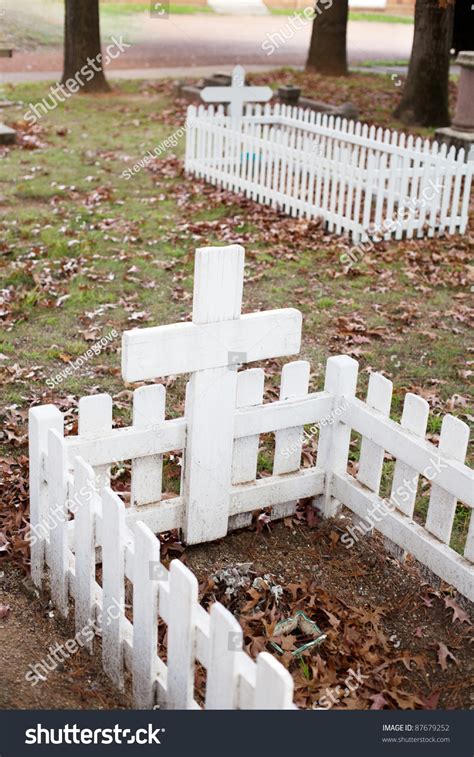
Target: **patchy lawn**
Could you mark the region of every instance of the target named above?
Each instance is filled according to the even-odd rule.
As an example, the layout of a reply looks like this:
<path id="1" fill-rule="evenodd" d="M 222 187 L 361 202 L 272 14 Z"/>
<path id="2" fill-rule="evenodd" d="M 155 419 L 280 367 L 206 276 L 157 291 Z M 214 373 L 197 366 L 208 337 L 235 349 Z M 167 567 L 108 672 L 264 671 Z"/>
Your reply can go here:
<path id="1" fill-rule="evenodd" d="M 377 369 L 394 380 L 393 418 L 400 418 L 404 393 L 415 390 L 430 402 L 429 438 L 437 443 L 442 414 L 449 412 L 469 421 L 469 381 L 472 374 L 469 337 L 469 258 L 473 236 L 381 243 L 347 272 L 339 258 L 350 247 L 349 240 L 327 234 L 318 221 L 297 220 L 182 175 L 183 142 L 128 180 L 121 173 L 184 124 L 185 104 L 174 100 L 174 83 L 124 82 L 111 95 L 77 96 L 44 117 L 33 129 L 20 122 L 20 145 L 3 149 L 0 200 L 2 287 L 0 362 L 3 430 L 0 437 L 0 467 L 7 485 L 0 507 L 0 562 L 12 561 L 19 570 L 28 571 L 26 532 L 28 511 L 27 456 L 27 411 L 32 405 L 54 401 L 66 414 L 67 432 L 76 430 L 78 397 L 104 391 L 114 394 L 115 425 L 129 423 L 131 388 L 120 380 L 119 337 L 54 387 L 53 379 L 88 348 L 114 329 L 119 333 L 133 326 L 169 323 L 190 318 L 194 249 L 200 245 L 242 242 L 247 252 L 244 311 L 290 305 L 302 309 L 304 320 L 302 356 L 312 362 L 311 389 L 321 389 L 326 358 L 344 352 L 360 360 L 360 394 L 365 390 L 368 374 Z M 437 625 L 424 641 L 424 630 L 414 635 L 428 662 L 400 660 L 386 672 L 397 676 L 418 664 L 428 665 L 432 680 L 424 686 L 417 672 L 408 688 L 398 680 L 397 687 L 383 675 L 354 706 L 371 706 L 376 695 L 377 706 L 429 706 L 443 688 L 440 706 L 464 705 L 465 668 L 441 651 L 442 662 L 436 663 L 440 642 L 458 659 L 463 659 L 468 623 L 451 617 L 441 602 L 454 599 L 442 586 L 436 596 Z M 394 85 L 389 76 L 354 75 L 341 82 L 287 71 L 251 77 L 254 82 L 301 82 L 306 92 L 336 102 L 352 101 L 359 107 L 362 120 L 393 127 Z M 316 526 L 336 536 L 328 536 L 329 573 L 321 573 L 317 596 L 329 613 L 350 627 L 351 611 L 375 612 L 375 597 L 358 590 L 365 580 L 350 582 L 351 601 L 335 579 L 347 551 L 337 544 L 337 526 Z M 395 597 L 380 595 L 378 625 L 377 666 L 390 648 L 388 632 L 395 627 Z M 308 525 L 274 526 L 274 536 L 244 532 L 228 560 L 246 563 L 252 545 L 298 529 L 309 529 L 309 547 L 313 538 Z M 6 111 L 7 120 L 20 119 L 27 106 L 48 95 L 45 85 L 21 85 L 7 88 L 8 96 L 24 105 Z M 282 572 L 287 609 L 306 605 L 315 570 L 308 565 L 299 579 L 305 588 L 291 600 L 294 566 Z M 169 415 L 180 415 L 183 409 L 184 379 L 167 379 Z M 344 668 L 334 661 L 338 625 L 331 623 L 331 643 L 320 651 L 332 678 L 337 681 Z M 419 627 L 430 626 L 430 615 L 422 606 L 429 593 L 401 568 L 420 611 Z M 266 400 L 277 397 L 281 360 L 266 362 Z M 462 551 L 468 528 L 468 512 L 458 507 L 452 545 Z M 165 488 L 177 492 L 180 475 L 179 459 L 168 455 L 165 461 Z M 263 476 L 271 468 L 272 436 L 262 438 L 258 473 Z M 363 560 L 374 551 L 374 572 L 384 569 L 386 558 L 377 541 L 367 540 Z M 203 569 L 209 575 L 225 564 L 221 553 L 213 563 L 214 546 L 199 548 L 211 556 Z M 126 491 L 129 473 L 126 465 L 116 471 L 116 488 Z M 422 521 L 426 512 L 426 497 L 421 483 L 416 514 Z M 306 466 L 313 462 L 318 440 L 312 440 L 303 453 Z M 402 606 L 400 624 L 412 623 L 413 603 Z M 300 673 L 309 682 L 320 663 L 312 659 Z M 383 694 L 389 684 L 396 691 L 409 691 L 411 700 Z M 279 609 L 264 603 L 260 607 L 269 624 Z M 386 460 L 383 487 L 388 488 L 394 462 Z M 357 466 L 359 440 L 353 437 L 351 466 Z M 303 690 L 300 697 L 307 703 L 320 693 Z M 449 685 L 459 694 L 446 692 L 444 674 L 449 666 Z M 413 648 L 403 640 L 400 656 Z M 265 573 L 265 560 L 260 557 L 259 573 Z M 391 565 L 387 578 L 396 581 Z M 278 572 L 273 564 L 266 571 Z"/>

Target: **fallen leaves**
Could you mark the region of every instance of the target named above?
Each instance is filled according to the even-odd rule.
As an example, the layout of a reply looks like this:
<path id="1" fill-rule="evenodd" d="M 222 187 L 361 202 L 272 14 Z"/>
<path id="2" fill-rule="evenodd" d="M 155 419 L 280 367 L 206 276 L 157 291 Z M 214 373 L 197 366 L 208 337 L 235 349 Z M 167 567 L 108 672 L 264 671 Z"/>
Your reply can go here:
<path id="1" fill-rule="evenodd" d="M 448 659 L 452 660 L 456 664 L 458 664 L 457 658 L 453 655 L 445 644 L 441 642 L 438 642 L 438 648 L 437 653 L 438 663 L 443 671 L 446 671 L 448 666 Z"/>
<path id="2" fill-rule="evenodd" d="M 457 620 L 459 620 L 461 624 L 465 622 L 472 626 L 472 624 L 467 613 L 450 597 L 445 597 L 444 600 L 445 607 L 453 610 L 452 623 L 453 623 Z"/>

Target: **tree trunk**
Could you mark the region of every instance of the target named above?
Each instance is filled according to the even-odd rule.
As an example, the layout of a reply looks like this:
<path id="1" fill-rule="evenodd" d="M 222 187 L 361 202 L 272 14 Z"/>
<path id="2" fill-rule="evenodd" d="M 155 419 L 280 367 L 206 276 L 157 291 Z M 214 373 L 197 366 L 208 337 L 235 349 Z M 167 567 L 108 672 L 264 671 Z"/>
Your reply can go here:
<path id="1" fill-rule="evenodd" d="M 65 84 L 72 79 L 79 81 L 82 91 L 95 92 L 107 92 L 109 88 L 103 72 L 100 36 L 99 9 L 99 0 L 65 0 L 64 70 L 61 83 Z"/>
<path id="2" fill-rule="evenodd" d="M 313 21 L 311 40 L 305 71 L 314 72 L 332 76 L 344 76 L 348 74 L 346 45 L 348 10 L 348 0 L 316 0 L 315 6 L 316 14 Z"/>
<path id="3" fill-rule="evenodd" d="M 438 127 L 449 125 L 449 71 L 453 18 L 453 6 L 441 7 L 439 0 L 416 0 L 414 35 L 413 44 L 408 74 L 401 100 L 393 115 L 407 125 L 414 125 Z"/>

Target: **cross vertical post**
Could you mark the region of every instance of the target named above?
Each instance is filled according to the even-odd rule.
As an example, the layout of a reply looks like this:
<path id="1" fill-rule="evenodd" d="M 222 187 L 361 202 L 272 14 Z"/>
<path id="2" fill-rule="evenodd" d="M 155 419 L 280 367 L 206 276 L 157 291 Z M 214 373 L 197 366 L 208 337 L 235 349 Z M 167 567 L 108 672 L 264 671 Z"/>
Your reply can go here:
<path id="1" fill-rule="evenodd" d="M 184 528 L 184 540 L 189 544 L 220 538 L 227 533 L 232 464 L 234 419 L 236 398 L 237 372 L 237 362 L 245 362 L 247 355 L 229 354 L 228 365 L 196 371 L 191 377 L 188 387 L 186 399 L 187 441 L 184 458 L 183 491 L 187 505 Z M 201 248 L 196 256 L 193 309 L 192 321 L 197 325 L 240 319 L 241 311 L 244 268 L 244 249 L 237 244 L 230 247 L 212 248 Z"/>
<path id="2" fill-rule="evenodd" d="M 193 312 L 192 321 L 123 332 L 122 345 L 122 377 L 128 382 L 151 380 L 169 375 L 191 374 L 186 397 L 186 433 L 181 491 L 184 509 L 182 526 L 186 543 L 190 544 L 219 539 L 227 533 L 232 485 L 232 460 L 234 441 L 234 422 L 237 394 L 237 371 L 241 364 L 299 353 L 301 338 L 302 316 L 298 310 L 287 308 L 241 315 L 244 266 L 244 250 L 239 244 L 224 247 L 203 248 L 196 250 Z"/>

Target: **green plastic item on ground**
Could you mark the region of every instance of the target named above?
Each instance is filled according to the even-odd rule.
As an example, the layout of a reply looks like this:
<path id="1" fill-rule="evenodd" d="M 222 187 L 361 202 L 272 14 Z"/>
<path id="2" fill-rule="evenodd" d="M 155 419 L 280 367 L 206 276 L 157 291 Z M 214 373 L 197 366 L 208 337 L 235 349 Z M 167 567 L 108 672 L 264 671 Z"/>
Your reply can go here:
<path id="1" fill-rule="evenodd" d="M 303 611 L 298 610 L 293 617 L 287 618 L 280 621 L 276 624 L 273 634 L 274 636 L 287 635 L 298 628 L 306 635 L 314 637 L 312 641 L 307 642 L 295 650 L 291 653 L 294 657 L 298 657 L 306 650 L 321 644 L 327 637 L 321 630 L 316 623 L 306 616 Z M 270 645 L 278 652 L 283 655 L 284 651 L 276 642 L 271 641 Z"/>

